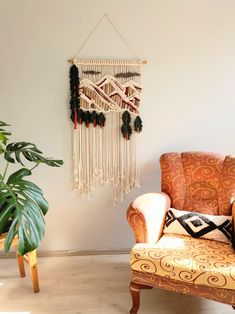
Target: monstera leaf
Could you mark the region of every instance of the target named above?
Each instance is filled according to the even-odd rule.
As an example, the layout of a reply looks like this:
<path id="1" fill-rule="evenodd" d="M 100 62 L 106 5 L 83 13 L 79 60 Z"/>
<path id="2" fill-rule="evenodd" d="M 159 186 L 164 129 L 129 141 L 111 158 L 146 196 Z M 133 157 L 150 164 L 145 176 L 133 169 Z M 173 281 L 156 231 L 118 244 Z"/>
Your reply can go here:
<path id="1" fill-rule="evenodd" d="M 0 217 L 0 234 L 7 222 L 11 222 L 9 230 L 6 238 L 4 250 L 8 252 L 15 236 L 17 235 L 19 243 L 18 250 L 19 254 L 22 255 L 35 249 L 38 247 L 44 235 L 44 229 L 45 225 L 44 216 L 48 209 L 48 204 L 43 195 L 42 190 L 33 183 L 29 181 L 24 180 L 24 177 L 31 175 L 31 171 L 25 168 L 23 168 L 10 175 L 6 183 L 4 183 L 3 179 L 0 175 L 0 202 L 1 206 Z"/>
<path id="2" fill-rule="evenodd" d="M 7 145 L 4 156 L 7 161 L 11 163 L 15 163 L 15 160 L 24 166 L 23 161 L 22 163 L 21 156 L 23 155 L 25 159 L 26 159 L 31 162 L 38 163 L 43 163 L 49 166 L 54 167 L 58 167 L 62 165 L 64 161 L 47 158 L 42 155 L 43 153 L 35 146 L 37 145 L 27 142 L 18 142 L 16 143 L 11 143 Z"/>
<path id="3" fill-rule="evenodd" d="M 0 121 L 0 156 L 7 161 L 2 174 L 0 174 L 0 233 L 6 233 L 5 247 L 4 248 L 6 252 L 8 252 L 15 236 L 18 236 L 18 253 L 23 255 L 37 248 L 39 245 L 44 235 L 45 225 L 44 216 L 48 209 L 48 204 L 43 195 L 42 190 L 33 183 L 24 179 L 26 176 L 30 176 L 32 174 L 32 170 L 42 163 L 52 167 L 59 167 L 63 165 L 63 161 L 44 157 L 42 152 L 37 148 L 35 144 L 27 142 L 8 143 L 8 136 L 12 134 L 4 129 L 8 126 L 6 123 Z M 19 163 L 24 166 L 25 159 L 26 160 L 34 164 L 31 170 L 24 167 L 9 176 L 8 181 L 6 179 L 9 163 Z M 2 159 L 1 162 L 1 170 L 2 166 Z"/>
<path id="4" fill-rule="evenodd" d="M 8 136 L 12 134 L 11 133 L 5 130 L 5 127 L 9 126 L 9 125 L 1 121 L 0 122 L 0 154 L 4 152 L 6 144 L 7 144 Z"/>

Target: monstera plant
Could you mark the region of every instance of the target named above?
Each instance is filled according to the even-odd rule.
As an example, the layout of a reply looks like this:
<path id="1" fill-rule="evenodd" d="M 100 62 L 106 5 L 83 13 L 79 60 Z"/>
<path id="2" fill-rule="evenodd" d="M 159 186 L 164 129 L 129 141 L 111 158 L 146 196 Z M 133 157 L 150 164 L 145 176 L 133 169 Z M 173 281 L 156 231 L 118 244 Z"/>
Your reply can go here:
<path id="1" fill-rule="evenodd" d="M 9 125 L 0 121 L 0 234 L 6 233 L 6 237 L 4 249 L 7 253 L 15 236 L 18 236 L 18 251 L 21 256 L 37 248 L 39 245 L 44 235 L 45 224 L 44 217 L 48 210 L 48 204 L 44 197 L 41 189 L 32 182 L 24 179 L 32 174 L 32 170 L 41 164 L 53 167 L 60 167 L 64 161 L 44 157 L 42 152 L 33 144 L 28 142 L 19 142 L 9 143 L 9 136 L 12 134 L 6 130 Z M 10 163 L 17 163 L 21 165 L 21 168 L 8 176 L 8 167 Z M 33 167 L 25 166 L 26 164 Z"/>

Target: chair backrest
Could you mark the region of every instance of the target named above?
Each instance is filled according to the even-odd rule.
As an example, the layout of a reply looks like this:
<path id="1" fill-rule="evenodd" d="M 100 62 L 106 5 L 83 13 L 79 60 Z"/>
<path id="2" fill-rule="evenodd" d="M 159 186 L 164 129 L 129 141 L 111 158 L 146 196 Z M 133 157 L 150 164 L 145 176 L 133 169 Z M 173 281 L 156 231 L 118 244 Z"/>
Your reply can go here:
<path id="1" fill-rule="evenodd" d="M 162 155 L 160 159 L 161 171 L 162 178 L 161 182 L 162 186 L 162 191 L 168 194 L 172 202 L 171 207 L 182 210 L 195 211 L 206 214 L 219 215 L 231 215 L 231 206 L 235 198 L 235 156 L 225 156 L 213 153 L 195 152 L 186 152 L 182 153 L 167 153 Z"/>

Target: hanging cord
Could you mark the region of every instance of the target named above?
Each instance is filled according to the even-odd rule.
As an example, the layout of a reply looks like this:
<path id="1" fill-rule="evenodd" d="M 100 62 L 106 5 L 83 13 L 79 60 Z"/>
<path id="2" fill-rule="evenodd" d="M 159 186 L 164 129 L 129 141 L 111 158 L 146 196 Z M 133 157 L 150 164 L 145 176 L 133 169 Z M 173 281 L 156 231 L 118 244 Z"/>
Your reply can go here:
<path id="1" fill-rule="evenodd" d="M 103 20 L 105 18 L 106 14 L 102 16 L 102 17 L 98 22 L 94 28 L 90 33 L 81 46 L 76 53 L 74 57 L 75 60 L 76 58 L 80 52 L 92 36 L 95 32 Z"/>
<path id="2" fill-rule="evenodd" d="M 104 17 L 106 17 L 106 18 L 112 26 L 114 30 L 118 33 L 120 37 L 129 49 L 138 60 L 141 60 L 141 58 L 139 58 L 139 57 L 135 52 L 124 36 L 122 34 L 117 28 L 108 16 L 109 15 L 105 14 Z"/>
<path id="3" fill-rule="evenodd" d="M 114 24 L 106 13 L 102 17 L 95 26 L 83 43 L 76 53 L 73 59 L 69 59 L 68 61 L 74 64 L 77 57 L 83 48 L 92 36 L 95 33 L 99 26 L 105 18 L 107 20 L 126 45 L 132 53 L 137 59 L 140 63 L 146 64 L 148 62 L 144 60 L 142 61 L 131 46 L 123 35 Z"/>

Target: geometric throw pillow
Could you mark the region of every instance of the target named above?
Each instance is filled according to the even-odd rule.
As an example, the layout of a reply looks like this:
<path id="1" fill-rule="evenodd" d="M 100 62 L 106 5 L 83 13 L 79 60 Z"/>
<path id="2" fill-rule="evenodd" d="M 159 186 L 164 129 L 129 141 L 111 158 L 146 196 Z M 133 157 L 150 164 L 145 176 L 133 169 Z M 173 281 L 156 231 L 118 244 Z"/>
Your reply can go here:
<path id="1" fill-rule="evenodd" d="M 170 207 L 166 215 L 165 226 L 163 233 L 173 233 L 187 235 L 191 236 L 195 238 L 202 238 L 214 240 L 224 242 L 231 242 L 232 238 L 232 222 L 231 224 L 232 217 L 219 215 L 220 216 L 201 214 L 201 213 L 179 210 Z"/>

